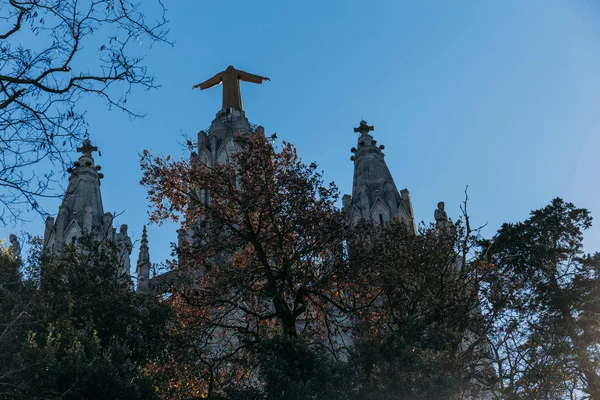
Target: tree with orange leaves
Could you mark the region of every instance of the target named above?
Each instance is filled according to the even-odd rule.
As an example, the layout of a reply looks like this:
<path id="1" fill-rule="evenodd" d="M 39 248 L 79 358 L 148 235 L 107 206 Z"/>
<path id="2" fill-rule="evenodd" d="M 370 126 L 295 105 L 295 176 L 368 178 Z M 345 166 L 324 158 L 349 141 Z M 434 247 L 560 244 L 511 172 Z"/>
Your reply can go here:
<path id="1" fill-rule="evenodd" d="M 381 228 L 365 222 L 352 226 L 335 205 L 339 195 L 334 184 L 325 185 L 315 164 L 303 165 L 292 145 L 284 143 L 279 151 L 259 132 L 249 137 L 239 136 L 231 164 L 206 165 L 194 153 L 189 162 L 151 156 L 147 151 L 142 156 L 143 182 L 148 188 L 154 222 L 183 221 L 184 240 L 180 240 L 169 286 L 174 312 L 171 327 L 176 343 L 171 350 L 172 364 L 154 367 L 163 377 L 161 390 L 164 398 L 175 399 L 205 396 L 248 399 L 363 398 L 452 398 L 468 390 L 473 375 L 468 367 L 481 356 L 475 353 L 476 343 L 463 344 L 466 330 L 479 333 L 475 278 L 462 258 L 475 237 L 458 224 L 455 230 L 440 232 L 433 227 L 422 227 L 417 236 L 398 219 Z"/>
<path id="2" fill-rule="evenodd" d="M 277 152 L 261 132 L 252 136 L 236 138 L 239 149 L 230 164 L 204 165 L 193 153 L 191 161 L 175 161 L 153 156 L 146 152 L 142 155 L 143 184 L 147 186 L 153 207 L 151 218 L 156 222 L 182 220 L 190 240 L 177 247 L 178 261 L 174 269 L 176 277 L 170 289 L 176 310 L 173 327 L 183 344 L 175 356 L 187 369 L 189 377 L 203 381 L 202 394 L 208 396 L 226 392 L 234 384 L 260 389 L 258 352 L 265 342 L 275 337 L 299 338 L 313 348 L 322 348 L 336 358 L 348 343 L 351 313 L 367 304 L 350 295 L 343 241 L 345 218 L 335 205 L 339 194 L 334 184 L 325 185 L 316 165 L 302 163 L 293 146 L 285 142 Z"/>

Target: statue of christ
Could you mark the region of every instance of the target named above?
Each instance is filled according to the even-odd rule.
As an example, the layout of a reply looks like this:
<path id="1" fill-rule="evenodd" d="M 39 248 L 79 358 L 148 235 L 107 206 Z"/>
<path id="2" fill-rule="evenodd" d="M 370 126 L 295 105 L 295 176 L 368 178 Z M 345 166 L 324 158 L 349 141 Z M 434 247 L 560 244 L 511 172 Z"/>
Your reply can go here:
<path id="1" fill-rule="evenodd" d="M 218 73 L 211 78 L 192 87 L 195 88 L 199 88 L 202 90 L 212 87 L 222 82 L 223 90 L 223 100 L 222 107 L 225 108 L 232 107 L 242 110 L 242 104 L 239 80 L 260 84 L 265 80 L 268 81 L 271 79 L 264 77 L 248 73 L 244 71 L 235 69 L 233 66 L 229 66 L 226 70 Z"/>

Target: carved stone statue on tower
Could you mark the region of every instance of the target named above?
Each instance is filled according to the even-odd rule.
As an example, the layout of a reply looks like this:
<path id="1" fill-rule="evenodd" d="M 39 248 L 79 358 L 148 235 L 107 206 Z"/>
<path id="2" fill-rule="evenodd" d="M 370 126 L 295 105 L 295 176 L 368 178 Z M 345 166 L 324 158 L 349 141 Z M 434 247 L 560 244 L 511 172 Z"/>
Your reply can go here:
<path id="1" fill-rule="evenodd" d="M 442 201 L 437 204 L 437 208 L 434 212 L 434 216 L 436 223 L 436 229 L 440 230 L 442 229 L 446 229 L 452 225 L 448 218 L 446 211 L 444 210 L 445 206 L 444 202 Z"/>
<path id="2" fill-rule="evenodd" d="M 132 251 L 132 242 L 127 232 L 128 225 L 124 224 L 120 226 L 120 231 L 115 236 L 115 242 L 117 246 L 119 265 L 119 275 L 129 274 L 131 265 L 130 262 L 130 255 Z"/>
<path id="3" fill-rule="evenodd" d="M 193 88 L 207 89 L 222 83 L 223 89 L 223 99 L 222 108 L 236 108 L 242 111 L 242 103 L 239 80 L 260 84 L 264 81 L 270 81 L 269 78 L 248 73 L 244 71 L 235 69 L 231 64 L 226 70 L 218 73 L 211 78 L 197 85 L 193 86 Z"/>
<path id="4" fill-rule="evenodd" d="M 21 251 L 21 247 L 16 235 L 14 234 L 10 234 L 9 237 L 10 244 L 9 248 L 10 254 L 12 254 L 15 258 L 20 256 Z"/>

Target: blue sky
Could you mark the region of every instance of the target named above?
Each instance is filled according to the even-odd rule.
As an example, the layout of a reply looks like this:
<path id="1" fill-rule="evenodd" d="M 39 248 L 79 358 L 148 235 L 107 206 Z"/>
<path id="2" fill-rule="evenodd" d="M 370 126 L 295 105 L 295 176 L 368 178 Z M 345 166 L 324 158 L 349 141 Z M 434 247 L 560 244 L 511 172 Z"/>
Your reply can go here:
<path id="1" fill-rule="evenodd" d="M 183 135 L 192 136 L 209 125 L 221 104 L 221 88 L 199 91 L 190 88 L 230 65 L 272 79 L 261 85 L 242 83 L 242 95 L 247 118 L 284 140 L 294 143 L 306 162 L 316 161 L 325 172 L 325 179 L 335 181 L 343 194 L 351 191 L 353 167 L 349 151 L 357 142 L 353 129 L 362 118 L 376 127 L 373 136 L 386 147 L 386 160 L 398 187 L 410 190 L 417 221 L 431 221 L 437 202 L 444 200 L 450 217 L 458 218 L 465 187 L 469 186 L 469 211 L 474 225 L 488 224 L 483 233 L 490 237 L 503 223 L 524 220 L 531 209 L 542 208 L 556 195 L 600 215 L 600 9 L 596 2 L 541 1 L 466 2 L 343 1 L 263 2 L 205 0 L 167 3 L 173 46 L 156 45 L 148 51 L 147 64 L 162 88 L 148 92 L 137 90 L 127 101 L 134 111 L 146 113 L 146 118 L 133 120 L 118 111 L 108 111 L 100 100 L 86 101 L 91 138 L 103 154 L 95 159 L 103 168 L 102 189 L 105 211 L 121 213 L 116 224 L 127 223 L 135 241 L 148 219 L 145 189 L 138 184 L 141 177 L 138 153 L 145 149 L 157 154 L 186 157 Z M 168 224 L 148 227 L 152 262 L 167 259 L 177 226 Z M 0 229 L 0 237 L 7 237 L 9 232 L 43 234 L 43 222 L 38 218 L 25 225 Z M 587 251 L 600 251 L 600 221 L 586 235 Z M 46 207 L 55 214 L 59 203 L 51 202 Z M 138 258 L 135 246 L 132 266 Z"/>

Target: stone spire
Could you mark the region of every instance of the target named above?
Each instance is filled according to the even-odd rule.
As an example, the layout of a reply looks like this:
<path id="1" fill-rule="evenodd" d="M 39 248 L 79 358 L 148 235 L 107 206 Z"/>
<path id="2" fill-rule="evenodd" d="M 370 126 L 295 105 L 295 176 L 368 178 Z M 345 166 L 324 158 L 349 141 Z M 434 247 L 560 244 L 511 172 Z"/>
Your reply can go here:
<path id="1" fill-rule="evenodd" d="M 149 280 L 150 282 L 149 274 L 151 265 L 150 260 L 146 227 L 144 224 L 143 230 L 137 263 L 136 273 L 137 277 L 137 286 L 136 291 L 142 293 L 147 292 L 149 288 Z"/>
<path id="2" fill-rule="evenodd" d="M 44 238 L 44 249 L 61 251 L 66 244 L 74 243 L 76 239 L 84 234 L 93 234 L 98 240 L 111 239 L 113 235 L 112 222 L 113 216 L 109 213 L 104 213 L 100 188 L 100 180 L 104 175 L 98 171 L 102 168 L 95 164 L 92 153 L 98 150 L 87 138 L 77 150 L 81 155 L 73 167 L 66 170 L 70 173 L 68 186 L 56 219 L 52 217 L 47 217 Z"/>
<path id="3" fill-rule="evenodd" d="M 377 141 L 369 134 L 375 129 L 363 120 L 358 127 L 353 131 L 360 134 L 357 147 L 350 150 L 355 154 L 350 158 L 354 163 L 354 172 L 352 196 L 348 195 L 343 196 L 343 207 L 348 216 L 355 222 L 361 219 L 370 219 L 376 223 L 382 225 L 393 218 L 399 218 L 410 226 L 414 231 L 415 225 L 410 196 L 408 190 L 404 189 L 399 192 L 384 160 L 383 145 L 377 146 Z"/>

